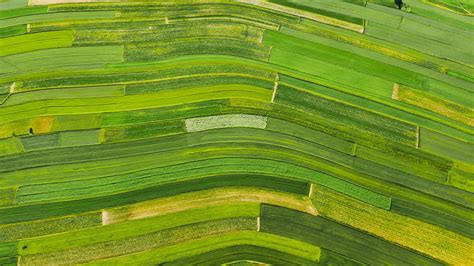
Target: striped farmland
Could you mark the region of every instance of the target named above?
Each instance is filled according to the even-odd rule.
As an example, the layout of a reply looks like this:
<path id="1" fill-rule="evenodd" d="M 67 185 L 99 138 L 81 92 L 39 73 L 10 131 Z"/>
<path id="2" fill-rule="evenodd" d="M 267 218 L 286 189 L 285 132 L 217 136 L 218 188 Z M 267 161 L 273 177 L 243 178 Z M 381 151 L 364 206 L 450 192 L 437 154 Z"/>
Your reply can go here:
<path id="1" fill-rule="evenodd" d="M 71 0 L 0 0 L 0 265 L 474 265 L 474 61 L 474 3 L 470 0 L 408 0 L 400 1 L 382 0 Z"/>

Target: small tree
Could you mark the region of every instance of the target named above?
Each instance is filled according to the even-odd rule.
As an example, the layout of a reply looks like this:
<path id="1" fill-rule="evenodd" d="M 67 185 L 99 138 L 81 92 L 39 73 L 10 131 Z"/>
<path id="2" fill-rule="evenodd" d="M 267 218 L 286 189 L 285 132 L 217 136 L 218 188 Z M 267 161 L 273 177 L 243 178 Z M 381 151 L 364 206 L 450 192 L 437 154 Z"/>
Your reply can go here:
<path id="1" fill-rule="evenodd" d="M 401 11 L 402 7 L 405 11 L 410 12 L 411 12 L 410 6 L 408 4 L 404 3 L 403 4 L 403 0 L 394 0 L 394 2 Z"/>
<path id="2" fill-rule="evenodd" d="M 398 9 L 401 9 L 404 5 L 403 0 L 394 0 L 395 4 L 397 5 Z"/>

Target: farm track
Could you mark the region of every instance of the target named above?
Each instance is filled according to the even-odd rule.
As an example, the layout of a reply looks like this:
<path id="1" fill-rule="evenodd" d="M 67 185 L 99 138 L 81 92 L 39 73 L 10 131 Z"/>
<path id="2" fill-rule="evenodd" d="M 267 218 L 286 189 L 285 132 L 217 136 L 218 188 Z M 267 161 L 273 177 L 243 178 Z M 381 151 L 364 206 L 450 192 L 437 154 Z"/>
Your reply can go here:
<path id="1" fill-rule="evenodd" d="M 472 265 L 474 261 L 474 56 L 472 46 L 474 5 L 469 1 L 441 0 L 405 0 L 408 5 L 398 10 L 392 0 L 348 0 L 326 1 L 286 0 L 176 0 L 162 1 L 4 0 L 0 2 L 0 265 L 366 265 Z"/>

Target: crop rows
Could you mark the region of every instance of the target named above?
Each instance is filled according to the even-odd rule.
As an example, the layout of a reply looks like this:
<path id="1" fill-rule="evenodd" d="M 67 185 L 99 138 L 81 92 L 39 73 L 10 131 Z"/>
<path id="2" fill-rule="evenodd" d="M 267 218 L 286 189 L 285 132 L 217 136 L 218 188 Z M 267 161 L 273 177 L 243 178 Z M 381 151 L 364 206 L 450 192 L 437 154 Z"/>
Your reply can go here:
<path id="1" fill-rule="evenodd" d="M 472 265 L 474 261 L 474 94 L 473 17 L 473 4 L 469 1 L 436 0 L 405 0 L 400 9 L 392 0 L 204 0 L 135 1 L 127 0 L 0 0 L 0 265 L 425 265 Z"/>

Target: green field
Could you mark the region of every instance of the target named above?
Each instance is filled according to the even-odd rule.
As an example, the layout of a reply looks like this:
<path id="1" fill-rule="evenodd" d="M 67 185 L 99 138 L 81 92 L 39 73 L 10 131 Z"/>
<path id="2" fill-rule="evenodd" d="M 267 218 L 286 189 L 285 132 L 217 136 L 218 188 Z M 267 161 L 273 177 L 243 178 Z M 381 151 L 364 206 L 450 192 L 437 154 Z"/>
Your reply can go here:
<path id="1" fill-rule="evenodd" d="M 440 265 L 474 265 L 474 255 L 474 2 L 470 0 L 404 0 L 400 8 L 391 0 L 31 0 L 0 0 L 0 265 Z"/>

